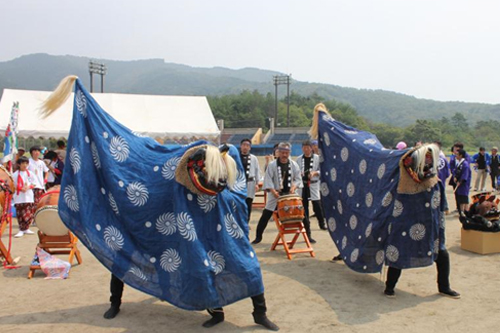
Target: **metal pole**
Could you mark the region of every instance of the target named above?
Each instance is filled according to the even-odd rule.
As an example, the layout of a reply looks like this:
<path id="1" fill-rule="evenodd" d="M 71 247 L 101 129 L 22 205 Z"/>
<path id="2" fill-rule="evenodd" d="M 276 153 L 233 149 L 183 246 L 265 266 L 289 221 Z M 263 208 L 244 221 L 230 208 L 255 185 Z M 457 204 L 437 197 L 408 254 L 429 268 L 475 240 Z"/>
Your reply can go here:
<path id="1" fill-rule="evenodd" d="M 90 72 L 90 91 L 92 94 L 93 90 L 93 74 L 94 73 Z"/>
<path id="2" fill-rule="evenodd" d="M 290 76 L 287 76 L 286 79 L 286 127 L 290 127 Z"/>
<path id="3" fill-rule="evenodd" d="M 275 124 L 277 124 L 278 114 L 278 83 L 276 78 L 275 81 L 275 118 Z"/>
<path id="4" fill-rule="evenodd" d="M 101 74 L 101 93 L 105 92 L 104 91 L 104 74 Z"/>

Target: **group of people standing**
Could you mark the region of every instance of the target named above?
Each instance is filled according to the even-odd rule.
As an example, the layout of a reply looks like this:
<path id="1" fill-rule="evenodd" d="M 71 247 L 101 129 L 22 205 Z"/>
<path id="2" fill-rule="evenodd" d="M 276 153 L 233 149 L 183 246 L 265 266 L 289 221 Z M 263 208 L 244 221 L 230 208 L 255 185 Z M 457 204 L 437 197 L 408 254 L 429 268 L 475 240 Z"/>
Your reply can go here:
<path id="1" fill-rule="evenodd" d="M 500 172 L 500 160 L 497 147 L 493 147 L 491 151 L 491 155 L 487 153 L 484 147 L 479 147 L 479 152 L 471 157 L 464 149 L 463 143 L 457 142 L 452 148 L 452 154 L 449 164 L 449 172 L 451 176 L 449 183 L 454 189 L 456 203 L 459 214 L 468 211 L 469 200 L 469 196 L 472 185 L 472 168 L 477 171 L 477 175 L 474 186 L 473 191 L 486 191 L 486 179 L 488 174 L 490 174 L 492 190 L 499 190 L 498 179 Z M 447 177 L 445 178 L 440 178 L 444 181 Z"/>
<path id="2" fill-rule="evenodd" d="M 272 157 L 267 159 L 262 189 L 267 192 L 266 205 L 258 222 L 255 239 L 252 244 L 261 243 L 263 234 L 275 210 L 280 196 L 297 193 L 302 199 L 305 213 L 303 222 L 306 232 L 311 243 L 316 243 L 311 234 L 309 215 L 309 202 L 311 202 L 321 230 L 327 230 L 320 198 L 320 166 L 319 155 L 314 153 L 316 142 L 307 140 L 302 143 L 302 154 L 294 161 L 290 158 L 291 144 L 287 142 L 281 142 L 275 148 Z M 259 188 L 260 170 L 257 158 L 251 153 L 251 139 L 243 139 L 240 144 L 240 156 L 243 167 L 246 172 L 248 220 L 250 220 L 253 200 Z"/>
<path id="3" fill-rule="evenodd" d="M 19 231 L 14 237 L 18 238 L 22 237 L 26 234 L 30 235 L 35 233 L 29 229 L 33 222 L 37 205 L 45 191 L 56 185 L 61 183 L 64 166 L 63 160 L 66 154 L 64 141 L 60 140 L 58 143 L 58 149 L 49 151 L 39 146 L 34 146 L 30 148 L 30 158 L 24 156 L 25 152 L 24 148 L 19 147 L 18 152 L 13 170 L 16 170 L 13 174 L 14 188 L 13 201 L 15 205 L 19 227 Z"/>

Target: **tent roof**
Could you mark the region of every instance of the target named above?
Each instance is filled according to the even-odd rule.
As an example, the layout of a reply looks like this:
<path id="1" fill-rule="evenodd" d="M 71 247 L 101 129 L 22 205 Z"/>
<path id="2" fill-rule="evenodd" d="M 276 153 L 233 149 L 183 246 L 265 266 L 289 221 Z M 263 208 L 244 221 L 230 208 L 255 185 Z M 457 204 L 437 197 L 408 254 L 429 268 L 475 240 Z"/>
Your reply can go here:
<path id="1" fill-rule="evenodd" d="M 157 137 L 171 141 L 189 141 L 204 138 L 215 142 L 220 133 L 206 97 L 202 96 L 166 96 L 148 95 L 93 93 L 92 95 L 101 107 L 119 122 L 136 132 L 152 137 Z M 42 102 L 49 96 L 51 92 L 8 89 L 4 89 L 0 104 L 0 130 L 5 129 L 9 121 L 12 105 L 14 101 L 19 101 L 19 108 L 18 135 L 25 137 L 68 137 L 73 111 L 73 94 L 63 106 L 47 119 L 41 119 L 38 114 L 38 110 Z"/>

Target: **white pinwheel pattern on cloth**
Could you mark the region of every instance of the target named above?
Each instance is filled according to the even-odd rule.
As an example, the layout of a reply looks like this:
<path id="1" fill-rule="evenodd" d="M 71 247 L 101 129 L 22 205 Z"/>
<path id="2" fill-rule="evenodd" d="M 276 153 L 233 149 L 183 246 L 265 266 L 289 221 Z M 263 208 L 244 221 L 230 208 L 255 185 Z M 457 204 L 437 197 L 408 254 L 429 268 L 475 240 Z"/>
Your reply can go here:
<path id="1" fill-rule="evenodd" d="M 230 213 L 225 215 L 224 220 L 225 224 L 225 228 L 229 235 L 234 238 L 238 239 L 243 237 L 244 233 L 234 218 L 232 214 L 231 215 Z"/>
<path id="2" fill-rule="evenodd" d="M 201 209 L 206 213 L 210 212 L 216 205 L 217 203 L 217 196 L 202 194 L 201 194 L 197 196 L 197 202 Z"/>
<path id="3" fill-rule="evenodd" d="M 87 117 L 87 100 L 84 94 L 81 90 L 78 90 L 78 92 L 76 94 L 75 102 L 77 109 L 81 115 L 85 118 Z"/>
<path id="4" fill-rule="evenodd" d="M 170 213 L 165 213 L 159 216 L 156 222 L 156 228 L 160 233 L 165 235 L 168 236 L 174 234 L 176 231 L 176 221 L 174 213 L 168 212 Z"/>
<path id="5" fill-rule="evenodd" d="M 182 237 L 189 241 L 195 241 L 197 238 L 197 236 L 195 228 L 193 221 L 191 217 L 188 213 L 184 212 L 177 214 L 177 227 Z"/>
<path id="6" fill-rule="evenodd" d="M 116 227 L 112 226 L 109 226 L 104 229 L 104 233 L 103 234 L 105 242 L 109 248 L 113 250 L 114 251 L 118 251 L 122 249 L 124 244 L 124 239 L 121 233 Z"/>
<path id="7" fill-rule="evenodd" d="M 180 160 L 180 157 L 174 157 L 165 162 L 162 168 L 162 176 L 167 180 L 171 180 L 175 177 L 175 173 Z"/>
<path id="8" fill-rule="evenodd" d="M 135 206 L 144 206 L 148 200 L 149 196 L 149 193 L 147 187 L 139 182 L 133 182 L 127 186 L 127 196 L 131 203 Z"/>
<path id="9" fill-rule="evenodd" d="M 70 164 L 73 170 L 74 174 L 78 173 L 80 171 L 81 167 L 81 160 L 80 155 L 75 147 L 73 147 L 70 152 L 69 156 Z"/>
<path id="10" fill-rule="evenodd" d="M 97 148 L 94 142 L 92 142 L 91 145 L 91 151 L 94 164 L 98 170 L 99 169 L 101 168 L 101 163 Z"/>
<path id="11" fill-rule="evenodd" d="M 209 267 L 214 271 L 215 275 L 219 274 L 220 273 L 224 270 L 225 266 L 225 260 L 223 256 L 219 253 L 215 251 L 209 251 L 207 254 Z"/>
<path id="12" fill-rule="evenodd" d="M 129 146 L 127 142 L 124 138 L 119 136 L 116 136 L 111 139 L 110 147 L 110 151 L 111 155 L 115 160 L 119 162 L 123 162 L 126 161 L 129 156 L 130 150 L 129 151 Z"/>
<path id="13" fill-rule="evenodd" d="M 160 261 L 160 266 L 167 272 L 172 273 L 178 270 L 182 262 L 179 252 L 172 248 L 168 248 L 170 249 L 165 250 L 161 256 Z"/>
<path id="14" fill-rule="evenodd" d="M 64 198 L 65 202 L 69 209 L 75 212 L 79 212 L 79 206 L 78 197 L 76 189 L 73 185 L 67 185 L 64 191 Z"/>

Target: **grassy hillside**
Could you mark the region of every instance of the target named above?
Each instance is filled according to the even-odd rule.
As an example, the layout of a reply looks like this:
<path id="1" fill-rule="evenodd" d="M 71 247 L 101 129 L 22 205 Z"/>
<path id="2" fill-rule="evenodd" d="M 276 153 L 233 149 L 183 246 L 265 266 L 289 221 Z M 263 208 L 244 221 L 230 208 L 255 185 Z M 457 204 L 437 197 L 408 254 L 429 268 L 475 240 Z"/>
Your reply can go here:
<path id="1" fill-rule="evenodd" d="M 159 58 L 150 60 L 122 61 L 100 60 L 108 66 L 108 74 L 105 78 L 105 91 L 123 93 L 181 95 L 201 95 L 220 96 L 230 94 L 237 94 L 245 90 L 256 91 L 265 94 L 269 92 L 274 93 L 274 87 L 272 83 L 272 76 L 280 73 L 273 71 L 248 68 L 236 70 L 221 67 L 209 68 L 197 68 L 178 64 L 166 63 Z M 451 117 L 456 113 L 462 113 L 470 123 L 474 123 L 480 120 L 500 119 L 500 105 L 454 102 L 442 102 L 427 100 L 389 91 L 348 88 L 333 85 L 293 81 L 291 89 L 303 96 L 318 95 L 327 100 L 334 99 L 340 102 L 349 104 L 357 110 L 358 114 L 374 122 L 380 122 L 400 126 L 412 124 L 418 119 L 433 119 L 438 120 L 444 117 Z M 0 92 L 5 88 L 44 90 L 52 90 L 63 77 L 70 74 L 77 74 L 89 88 L 88 58 L 71 56 L 53 56 L 45 54 L 31 54 L 9 61 L 0 63 Z M 100 90 L 99 80 L 95 76 L 95 89 Z M 286 91 L 281 87 L 281 92 Z"/>

